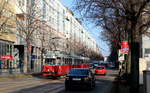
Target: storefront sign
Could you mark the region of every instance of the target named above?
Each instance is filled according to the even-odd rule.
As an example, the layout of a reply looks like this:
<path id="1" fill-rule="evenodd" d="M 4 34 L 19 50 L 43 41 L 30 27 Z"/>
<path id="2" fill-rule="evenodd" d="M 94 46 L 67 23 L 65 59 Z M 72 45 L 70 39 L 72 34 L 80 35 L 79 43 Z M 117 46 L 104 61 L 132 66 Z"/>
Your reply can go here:
<path id="1" fill-rule="evenodd" d="M 119 49 L 118 58 L 119 61 L 122 62 L 123 62 L 124 59 L 125 61 L 124 54 L 121 54 L 121 49 Z"/>
<path id="2" fill-rule="evenodd" d="M 9 60 L 15 59 L 12 57 L 14 56 L 3 55 L 2 56 L 1 54 L 0 59 Z"/>
<path id="3" fill-rule="evenodd" d="M 31 55 L 31 59 L 37 59 L 39 57 L 36 55 Z"/>

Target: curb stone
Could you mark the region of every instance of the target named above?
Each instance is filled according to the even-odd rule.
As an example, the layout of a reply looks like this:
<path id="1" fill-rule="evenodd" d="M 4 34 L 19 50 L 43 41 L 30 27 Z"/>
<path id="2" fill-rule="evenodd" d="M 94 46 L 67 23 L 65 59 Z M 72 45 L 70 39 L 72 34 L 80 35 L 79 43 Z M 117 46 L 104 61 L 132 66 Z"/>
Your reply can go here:
<path id="1" fill-rule="evenodd" d="M 28 78 L 33 77 L 32 74 L 16 74 L 12 75 L 4 76 L 0 77 L 0 81 L 1 81 L 14 80 L 24 78 Z"/>

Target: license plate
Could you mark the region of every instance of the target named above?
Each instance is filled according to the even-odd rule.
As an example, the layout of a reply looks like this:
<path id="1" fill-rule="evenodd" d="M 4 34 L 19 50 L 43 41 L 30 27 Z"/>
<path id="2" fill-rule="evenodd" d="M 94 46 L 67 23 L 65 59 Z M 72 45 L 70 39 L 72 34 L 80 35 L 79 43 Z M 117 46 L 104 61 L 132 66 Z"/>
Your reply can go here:
<path id="1" fill-rule="evenodd" d="M 72 80 L 78 81 L 82 79 L 80 78 L 73 78 Z"/>

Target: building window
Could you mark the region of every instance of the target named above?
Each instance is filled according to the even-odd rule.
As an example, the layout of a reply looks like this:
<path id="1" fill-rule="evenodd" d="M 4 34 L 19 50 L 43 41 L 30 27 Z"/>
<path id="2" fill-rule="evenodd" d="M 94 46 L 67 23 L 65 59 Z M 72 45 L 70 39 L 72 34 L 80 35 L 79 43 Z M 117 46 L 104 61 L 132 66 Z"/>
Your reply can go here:
<path id="1" fill-rule="evenodd" d="M 12 68 L 12 64 L 13 60 L 9 59 L 12 55 L 12 51 L 13 47 L 12 48 L 13 44 L 9 43 L 10 42 L 0 41 L 0 71 L 3 69 L 8 69 Z"/>
<path id="2" fill-rule="evenodd" d="M 18 1 L 19 5 L 20 6 L 24 6 L 24 2 L 26 2 L 24 0 L 20 0 Z"/>
<path id="3" fill-rule="evenodd" d="M 31 0 L 31 5 L 34 6 L 35 2 L 35 0 Z"/>
<path id="4" fill-rule="evenodd" d="M 46 16 L 46 2 L 47 1 L 43 0 L 43 18 L 47 17 Z"/>
<path id="5" fill-rule="evenodd" d="M 150 54 L 150 48 L 146 48 L 148 49 L 145 49 L 145 54 Z"/>

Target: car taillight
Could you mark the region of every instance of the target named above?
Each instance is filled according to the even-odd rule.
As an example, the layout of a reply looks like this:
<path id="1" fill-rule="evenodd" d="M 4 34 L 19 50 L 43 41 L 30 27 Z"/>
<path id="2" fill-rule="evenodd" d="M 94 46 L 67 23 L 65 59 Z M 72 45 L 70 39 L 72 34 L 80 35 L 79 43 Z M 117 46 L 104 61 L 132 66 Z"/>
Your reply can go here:
<path id="1" fill-rule="evenodd" d="M 84 80 L 90 80 L 92 78 L 86 77 L 85 76 Z"/>
<path id="2" fill-rule="evenodd" d="M 65 77 L 66 80 L 69 80 L 69 77 Z"/>

